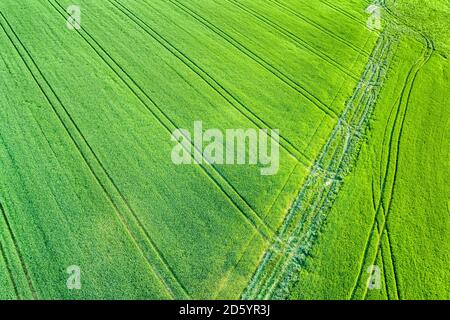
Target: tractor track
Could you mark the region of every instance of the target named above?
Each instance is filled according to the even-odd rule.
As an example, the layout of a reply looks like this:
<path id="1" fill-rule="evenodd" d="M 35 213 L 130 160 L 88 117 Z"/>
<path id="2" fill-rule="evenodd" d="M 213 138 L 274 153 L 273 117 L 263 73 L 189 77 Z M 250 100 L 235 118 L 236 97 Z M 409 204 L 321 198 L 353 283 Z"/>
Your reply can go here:
<path id="1" fill-rule="evenodd" d="M 203 81 L 224 99 L 237 111 L 259 128 L 271 128 L 270 125 L 247 106 L 193 60 L 168 41 L 135 13 L 120 2 L 116 0 L 108 0 L 116 9 L 126 16 L 146 33 L 185 65 Z M 304 153 L 287 138 L 280 134 L 280 146 L 291 155 L 299 161 L 308 166 L 312 161 L 309 156 Z M 150 4 L 144 1 L 144 5 L 151 7 L 153 10 L 157 10 Z M 316 105 L 311 100 L 315 107 L 321 108 Z M 329 113 L 328 116 L 332 117 Z"/>
<path id="2" fill-rule="evenodd" d="M 274 244 L 267 251 L 243 295 L 243 299 L 266 299 L 279 298 L 285 296 L 289 281 L 293 276 L 294 272 L 300 269 L 304 263 L 326 218 L 326 214 L 334 200 L 341 186 L 344 176 L 350 171 L 359 151 L 361 145 L 366 124 L 372 112 L 386 72 L 392 57 L 394 38 L 385 34 L 380 34 L 380 37 L 373 51 L 352 96 L 347 103 L 346 107 L 337 124 L 292 207 L 288 213 L 282 226 L 278 232 L 278 236 L 282 241 Z"/>
<path id="3" fill-rule="evenodd" d="M 202 79 L 209 86 L 224 99 L 235 109 L 257 127 L 261 129 L 265 127 L 270 128 L 271 126 L 246 106 L 206 72 L 170 43 L 137 16 L 117 0 L 108 0 L 113 6 L 132 21 L 184 64 L 194 73 Z M 150 110 L 149 110 L 158 121 L 166 128 L 171 127 L 178 128 L 173 121 L 158 105 L 147 93 L 113 58 L 83 27 L 80 31 L 86 33 L 88 37 L 94 41 L 94 47 L 87 38 L 80 34 L 84 39 L 94 50 L 108 65 L 117 75 L 117 71 L 106 60 L 111 60 L 113 64 L 119 68 L 119 72 L 123 74 L 126 78 L 130 80 L 132 86 L 137 88 L 145 100 L 149 100 L 150 104 L 156 107 L 160 117 Z M 279 144 L 286 152 L 304 165 L 309 165 L 312 161 L 308 155 L 303 152 L 284 136 L 280 134 L 280 142 L 274 141 Z M 232 185 L 224 176 L 218 173 L 228 184 Z M 169 122 L 169 125 L 165 124 L 160 115 Z M 133 94 L 142 100 L 141 96 L 133 91 Z M 150 108 L 147 103 L 143 102 L 147 109 Z M 59 4 L 57 0 L 53 0 L 61 7 L 63 11 L 63 7 Z M 99 50 L 106 55 L 107 59 L 99 52 Z M 96 45 L 99 49 L 94 48 Z M 136 18 L 140 23 L 136 22 Z M 242 106 L 243 110 L 238 106 Z M 245 201 L 244 197 L 240 197 Z"/>
<path id="4" fill-rule="evenodd" d="M 294 10 L 286 4 L 277 1 L 271 0 L 265 0 L 280 8 L 284 11 L 289 13 L 294 16 L 304 21 L 310 25 L 318 29 L 327 34 L 336 40 L 342 43 L 348 47 L 359 53 L 365 55 L 363 56 L 369 57 L 370 53 L 364 50 L 366 47 L 359 47 L 348 41 L 344 38 L 335 33 L 331 30 L 319 24 L 301 13 Z"/>
<path id="5" fill-rule="evenodd" d="M 361 281 L 364 267 L 367 263 L 366 260 L 369 259 L 368 251 L 372 237 L 375 236 L 375 226 L 378 226 L 378 238 L 375 255 L 375 259 L 381 249 L 383 236 L 385 233 L 391 259 L 390 263 L 393 268 L 396 292 L 396 298 L 401 300 L 401 292 L 398 284 L 399 280 L 394 261 L 395 259 L 392 250 L 392 246 L 389 235 L 388 220 L 392 210 L 392 203 L 394 198 L 397 180 L 401 143 L 409 103 L 412 91 L 418 74 L 430 59 L 434 51 L 434 46 L 431 40 L 425 37 L 425 48 L 422 55 L 414 66 L 410 70 L 405 81 L 397 108 L 397 113 L 393 123 L 388 146 L 388 157 L 386 165 L 384 177 L 379 198 L 379 204 L 374 219 L 371 232 L 365 247 L 365 252 L 363 260 L 361 264 L 357 280 L 352 292 L 352 298 L 356 298 L 356 290 L 358 285 Z M 366 299 L 368 292 L 366 286 L 362 296 Z M 390 176 L 393 177 L 388 189 L 387 185 Z M 379 225 L 380 213 L 383 218 L 381 225 Z M 393 161 L 391 161 L 391 154 L 395 152 Z M 398 132 L 397 137 L 393 139 L 396 131 Z M 390 192 L 386 196 L 386 189 Z M 370 262 L 374 264 L 375 260 Z M 386 202 L 387 206 L 383 207 Z M 390 174 L 391 170 L 394 173 Z M 392 162 L 394 163 L 392 168 Z"/>
<path id="6" fill-rule="evenodd" d="M 86 139 L 70 114 L 45 77 L 28 50 L 24 45 L 2 12 L 0 12 L 0 24 L 24 64 L 43 95 L 67 133 L 72 142 L 105 195 L 112 205 L 119 220 L 124 226 L 134 243 L 146 260 L 151 270 L 160 278 L 161 282 L 172 296 L 176 296 L 171 287 L 167 283 L 167 279 L 176 279 L 175 276 L 166 275 L 162 276 L 160 271 L 156 269 L 153 264 L 156 259 L 150 259 L 148 255 L 153 255 L 147 252 L 143 248 L 142 241 L 146 242 L 150 251 L 154 250 L 159 259 L 165 264 L 167 263 L 160 255 L 160 251 L 154 245 L 153 241 L 143 227 L 140 221 L 124 196 L 118 188 L 114 181 Z M 123 210 L 129 211 L 131 215 L 132 221 L 124 217 Z M 142 237 L 147 240 L 138 240 Z M 22 54 L 21 51 L 25 53 L 27 57 Z M 140 235 L 136 235 L 135 229 Z M 180 294 L 186 290 L 183 288 Z M 58 111 L 61 107 L 63 112 Z M 167 265 L 168 270 L 172 269 Z M 12 32 L 11 36 L 8 30 Z"/>
<path id="7" fill-rule="evenodd" d="M 296 92 L 311 102 L 316 107 L 330 117 L 335 119 L 339 117 L 336 112 L 319 98 L 277 68 L 254 52 L 246 47 L 219 28 L 188 8 L 177 1 L 173 0 L 167 0 L 171 3 L 188 14 L 229 43 L 240 52 L 252 60 Z M 154 9 L 159 11 L 146 1 L 145 4 L 152 7 Z M 117 2 L 117 0 L 111 0 Z"/>
<path id="8" fill-rule="evenodd" d="M 252 244 L 255 239 L 255 235 L 253 235 L 243 251 L 241 256 L 239 259 L 239 261 L 235 264 L 234 269 L 238 267 L 239 263 L 243 258 L 246 254 L 246 253 L 250 248 L 251 242 Z M 220 287 L 216 294 L 212 297 L 216 298 L 220 297 L 220 293 L 224 291 L 228 284 L 229 279 L 228 275 L 226 279 L 224 282 Z M 355 92 L 347 103 L 353 103 L 357 98 L 357 94 L 355 90 Z M 338 91 L 338 92 L 333 100 L 333 103 L 337 97 L 343 86 L 343 84 L 342 84 Z M 364 70 L 362 78 L 366 77 L 369 71 L 370 70 Z M 360 52 L 356 58 L 353 64 L 354 65 L 358 59 L 361 54 Z M 382 50 L 381 46 L 377 46 L 375 50 Z M 362 87 L 362 82 L 358 82 L 358 88 Z M 369 40 L 368 38 L 365 43 L 365 46 Z M 266 212 L 266 216 L 270 211 L 270 210 Z M 323 121 L 326 117 L 326 115 L 324 115 L 324 119 L 321 120 Z M 299 189 L 301 189 L 301 185 L 300 183 Z M 278 242 L 281 239 L 277 239 Z"/>
<path id="9" fill-rule="evenodd" d="M 31 277 L 30 272 L 26 264 L 22 253 L 8 217 L 4 206 L 0 200 L 0 208 L 1 216 L 4 221 L 6 225 L 9 236 L 12 241 L 15 251 L 20 263 L 20 267 L 24 275 L 33 299 L 35 300 L 38 299 L 38 295 L 34 285 Z M 2 254 L 4 257 L 7 265 L 7 269 L 16 293 L 17 297 L 20 297 L 17 285 L 14 280 L 14 278 L 11 271 L 10 266 L 6 257 L 3 246 L 0 243 Z"/>
<path id="10" fill-rule="evenodd" d="M 354 74 L 345 66 L 340 63 L 321 50 L 316 48 L 315 47 L 282 26 L 249 7 L 236 0 L 226 0 L 230 3 L 234 5 L 241 10 L 254 17 L 263 23 L 276 31 L 292 41 L 297 47 L 305 49 L 314 55 L 318 57 L 332 66 L 348 77 L 354 80 L 359 78 Z"/>
<path id="11" fill-rule="evenodd" d="M 113 58 L 100 44 L 98 41 L 83 28 L 77 31 L 80 35 L 91 47 L 137 98 L 147 110 L 167 131 L 170 135 L 176 128 L 180 128 L 173 121 L 139 85 Z M 215 166 L 211 165 L 200 164 L 199 167 L 202 171 L 238 210 L 249 224 L 265 239 L 270 239 L 273 235 L 273 230 L 262 220 L 260 216 L 253 207 L 228 180 Z M 194 149 L 194 154 L 191 155 L 194 160 L 198 154 L 207 164 L 207 159 L 204 159 L 201 151 L 191 141 L 191 145 Z M 102 51 L 107 56 L 107 60 L 101 53 Z M 63 11 L 58 12 L 63 15 Z M 191 151 L 185 148 L 189 153 Z"/>
<path id="12" fill-rule="evenodd" d="M 352 20 L 357 23 L 365 26 L 366 25 L 365 22 L 354 15 L 345 10 L 338 6 L 334 4 L 335 3 L 330 1 L 324 0 L 319 0 L 323 3 L 330 8 L 338 12 Z"/>
<path id="13" fill-rule="evenodd" d="M 424 49 L 417 61 L 410 69 L 404 83 L 400 96 L 392 107 L 388 118 L 387 125 L 388 126 L 392 118 L 396 105 L 397 110 L 389 137 L 389 142 L 387 148 L 387 158 L 384 172 L 382 168 L 383 162 L 383 156 L 386 152 L 387 126 L 385 129 L 379 168 L 380 176 L 380 194 L 379 199 L 370 233 L 365 245 L 363 257 L 360 263 L 359 271 L 350 297 L 355 299 L 358 287 L 361 283 L 364 266 L 368 265 L 367 260 L 369 257 L 369 249 L 372 239 L 375 235 L 375 227 L 377 227 L 378 238 L 374 260 L 382 248 L 383 236 L 385 233 L 391 260 L 389 262 L 392 267 L 394 275 L 395 297 L 401 299 L 398 274 L 396 270 L 394 255 L 389 233 L 388 220 L 391 213 L 391 207 L 394 196 L 398 170 L 401 140 L 408 108 L 410 98 L 416 78 L 418 74 L 431 58 L 435 50 L 434 42 L 424 34 L 412 28 L 394 14 L 386 4 L 385 0 L 377 0 L 377 4 L 381 6 L 388 13 L 388 17 L 394 31 L 400 34 L 405 34 L 412 35 L 424 42 Z M 386 200 L 385 193 L 390 174 L 391 166 L 391 153 L 395 151 L 395 163 L 392 175 L 393 179 L 390 185 L 390 190 Z M 393 146 L 395 130 L 399 123 L 397 140 L 395 138 L 396 146 Z M 367 286 L 365 286 L 363 292 L 363 299 L 367 298 L 368 292 Z M 383 219 L 381 226 L 379 221 L 381 218 L 381 214 Z M 403 102 L 406 95 L 406 100 L 403 104 Z M 373 259 L 370 263 L 374 264 Z M 387 207 L 384 205 L 387 201 Z M 383 268 L 385 267 L 383 259 Z M 388 283 L 384 284 L 388 287 Z"/>
<path id="14" fill-rule="evenodd" d="M 18 286 L 16 283 L 14 275 L 13 277 L 12 267 L 10 262 L 6 254 L 7 250 L 4 247 L 2 241 L 0 241 L 0 255 L 5 264 L 6 270 L 8 274 L 8 277 L 13 287 L 16 298 L 19 299 L 21 298 L 18 288 Z M 6 218 L 5 220 L 6 215 L 3 204 L 2 203 L 0 199 L 0 211 L 2 215 L 4 221 L 7 222 Z M 16 253 L 18 254 L 17 248 L 15 248 Z M 30 289 L 32 289 L 31 286 Z"/>
<path id="15" fill-rule="evenodd" d="M 281 242 L 273 244 L 264 256 L 242 296 L 245 299 L 269 299 L 285 297 L 291 280 L 303 266 L 323 223 L 326 219 L 326 214 L 332 204 L 346 174 L 352 168 L 352 164 L 356 161 L 362 139 L 361 135 L 364 128 L 364 124 L 371 115 L 384 80 L 384 76 L 388 69 L 394 53 L 393 47 L 397 45 L 405 30 L 394 20 L 379 35 L 379 39 L 356 89 L 354 94 L 339 120 L 337 125 L 291 209 L 288 213 L 282 226 L 278 232 Z M 398 169 L 398 156 L 400 152 L 400 143 L 395 149 L 397 159 L 390 197 L 386 209 L 384 205 L 384 187 L 380 195 L 380 200 L 377 207 L 376 200 L 372 194 L 372 199 L 374 210 L 386 212 L 384 221 L 381 225 L 376 217 L 380 216 L 376 211 L 373 226 L 365 250 L 364 257 L 368 254 L 370 240 L 376 228 L 383 234 L 389 228 L 386 223 L 390 213 Z M 395 123 L 400 122 L 399 137 L 401 137 L 406 116 L 408 103 L 417 73 L 430 58 L 434 49 L 432 42 L 425 37 L 427 47 L 421 60 L 414 66 L 417 70 L 411 70 L 408 78 L 412 75 L 406 101 L 406 106 L 404 112 L 397 111 Z M 398 285 L 398 276 L 395 269 L 394 260 L 390 239 L 387 239 L 389 246 L 390 256 L 395 278 L 396 296 L 401 297 Z M 354 289 L 351 294 L 351 298 L 355 298 L 356 288 L 361 278 L 365 257 L 363 261 Z M 387 45 L 387 54 L 378 55 L 380 43 L 384 43 L 382 53 Z M 389 150 L 393 148 L 393 139 L 395 127 L 391 133 Z M 399 106 L 401 109 L 406 88 L 404 88 Z M 376 250 L 375 260 L 379 254 L 381 237 Z M 376 1 L 377 5 L 385 6 L 385 1 Z M 389 165 L 391 155 L 389 151 L 387 165 Z M 348 113 L 353 114 L 348 120 Z M 321 175 L 321 179 L 315 178 Z"/>

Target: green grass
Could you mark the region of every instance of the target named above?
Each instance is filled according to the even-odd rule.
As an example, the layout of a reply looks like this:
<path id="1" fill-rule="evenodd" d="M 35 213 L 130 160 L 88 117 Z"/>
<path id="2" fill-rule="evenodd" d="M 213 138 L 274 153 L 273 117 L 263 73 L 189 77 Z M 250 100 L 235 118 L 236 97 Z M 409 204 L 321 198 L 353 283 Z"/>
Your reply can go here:
<path id="1" fill-rule="evenodd" d="M 443 106 L 449 103 L 443 87 L 448 80 L 445 30 L 419 26 L 429 37 L 436 37 L 437 53 L 418 70 L 417 79 L 406 76 L 421 54 L 424 45 L 408 37 L 400 41 L 376 105 L 365 90 L 358 91 L 356 108 L 349 108 L 349 102 L 379 41 L 380 34 L 366 29 L 365 1 L 221 0 L 142 0 L 77 1 L 82 11 L 81 30 L 70 30 L 66 27 L 68 0 L 29 1 L 25 4 L 4 0 L 0 5 L 0 187 L 0 299 L 204 299 L 245 297 L 254 288 L 262 288 L 258 295 L 280 288 L 291 298 L 365 298 L 364 279 L 358 277 L 360 264 L 383 264 L 384 289 L 371 298 L 424 298 L 445 297 L 447 287 L 441 279 L 447 275 L 444 245 L 448 234 L 448 190 L 444 180 L 448 117 Z M 258 166 L 201 165 L 177 166 L 171 162 L 171 132 L 179 127 L 191 130 L 199 119 L 205 128 L 275 128 L 280 130 L 280 170 L 275 176 L 261 176 Z M 381 251 L 377 250 L 377 233 L 369 237 L 371 226 L 384 227 L 384 220 L 372 210 L 372 173 L 387 181 L 386 196 L 376 195 L 389 207 L 388 232 L 383 233 Z M 336 197 L 326 227 L 319 225 L 306 204 L 321 204 L 326 210 Z M 80 265 L 82 290 L 68 290 L 66 267 Z M 357 160 L 361 138 L 356 134 L 370 118 L 363 107 L 374 108 L 369 137 Z M 347 137 L 341 119 L 355 125 L 349 156 L 339 157 Z M 408 103 L 394 104 L 404 85 L 412 90 Z M 318 162 L 337 174 L 332 181 L 317 168 Z M 266 266 L 263 259 L 280 240 L 279 249 Z M 393 104 L 404 116 L 395 121 L 388 115 Z M 412 13 L 396 2 L 396 9 L 410 22 Z M 434 5 L 435 18 L 445 18 L 444 6 Z M 401 142 L 388 144 L 385 133 L 391 131 Z M 277 271 L 278 264 L 288 271 L 288 277 Z M 310 183 L 316 188 L 299 194 Z M 410 189 L 420 179 L 421 189 Z M 410 242 L 421 242 L 411 250 Z M 298 257 L 294 247 L 306 255 Z M 397 162 L 388 157 L 390 149 Z"/>
<path id="2" fill-rule="evenodd" d="M 449 172 L 448 144 L 449 138 L 449 97 L 445 87 L 449 77 L 449 63 L 444 52 L 449 39 L 439 36 L 440 30 L 435 28 L 441 20 L 430 21 L 427 25 L 424 20 L 410 20 L 411 24 L 432 37 L 436 50 L 420 69 L 412 68 L 423 54 L 425 45 L 422 37 L 409 34 L 402 37 L 398 46 L 371 123 L 366 144 L 362 148 L 356 168 L 349 177 L 330 213 L 317 244 L 308 260 L 291 285 L 291 297 L 305 299 L 449 299 L 447 266 L 450 261 L 448 250 L 450 222 L 448 205 L 450 190 L 445 180 Z M 376 264 L 381 270 L 381 290 L 367 290 L 368 267 Z M 431 9 L 444 14 L 445 3 L 435 2 Z M 416 19 L 429 7 L 427 3 L 416 14 Z M 398 10 L 401 17 L 406 19 L 411 12 Z M 396 7 L 406 9 L 399 2 Z M 411 69 L 413 76 L 407 77 Z M 417 9 L 419 4 L 411 6 Z"/>
<path id="3" fill-rule="evenodd" d="M 65 28 L 66 16 L 64 9 L 70 1 L 34 1 L 23 7 L 12 1 L 2 2 L 2 77 L 10 84 L 2 88 L 3 121 L 9 124 L 1 127 L 3 167 L 1 201 L 4 211 L 2 227 L 5 231 L 5 254 L 1 266 L 23 272 L 5 279 L 16 286 L 20 297 L 51 298 L 184 298 L 239 297 L 292 201 L 312 162 L 335 122 L 332 113 L 337 111 L 355 81 L 346 79 L 340 70 L 331 65 L 322 70 L 315 81 L 296 75 L 299 71 L 317 72 L 306 67 L 305 54 L 316 61 L 318 56 L 293 43 L 283 34 L 271 36 L 283 46 L 264 51 L 260 44 L 233 33 L 229 35 L 240 44 L 231 43 L 210 26 L 203 24 L 171 2 L 80 2 L 83 12 L 83 29 L 78 32 Z M 171 163 L 170 131 L 179 127 L 191 129 L 195 120 L 203 120 L 205 127 L 224 128 L 279 128 L 283 135 L 280 172 L 274 177 L 261 177 L 256 167 L 203 166 L 177 167 Z M 83 290 L 74 293 L 65 288 L 65 268 L 73 264 L 81 265 L 83 273 Z M 253 16 L 253 32 L 259 27 L 261 40 L 273 31 L 273 27 L 259 22 Z M 345 64 L 360 56 L 351 48 L 345 48 L 341 63 Z M 337 92 L 334 78 L 344 84 L 340 97 L 331 106 L 330 96 Z M 310 84 L 318 88 L 318 79 L 327 83 L 324 91 L 311 94 Z M 280 60 L 287 47 L 298 62 Z M 218 25 L 213 14 L 202 10 L 201 14 Z M 318 96 L 330 105 L 323 105 L 313 96 Z M 26 84 L 18 88 L 18 76 Z M 6 297 L 11 297 L 11 291 L 3 291 Z M 237 11 L 240 19 L 245 12 Z"/>

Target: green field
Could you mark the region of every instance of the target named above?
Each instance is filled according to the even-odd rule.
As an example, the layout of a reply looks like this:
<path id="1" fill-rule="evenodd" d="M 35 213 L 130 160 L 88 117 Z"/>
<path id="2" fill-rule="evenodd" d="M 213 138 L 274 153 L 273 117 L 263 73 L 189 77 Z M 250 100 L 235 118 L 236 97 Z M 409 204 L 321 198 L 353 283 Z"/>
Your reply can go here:
<path id="1" fill-rule="evenodd" d="M 449 32 L 450 5 L 445 1 L 375 1 L 382 11 L 382 29 L 372 31 L 367 25 L 369 1 L 291 0 L 77 0 L 30 0 L 23 3 L 11 0 L 0 0 L 0 294 L 0 299 L 450 299 L 450 224 L 450 156 Z M 279 158 L 279 168 L 275 175 L 261 175 L 261 165 L 200 164 L 178 165 L 170 159 L 174 144 L 170 135 L 179 128 L 192 130 L 197 120 L 207 129 L 279 129 Z M 381 271 L 381 288 L 368 290 L 366 269 L 375 264 Z M 69 266 L 80 267 L 81 289 L 67 287 Z M 67 27 L 71 4 L 80 7 L 81 19 L 74 29 Z M 199 153 L 194 140 L 189 142 L 193 160 Z"/>

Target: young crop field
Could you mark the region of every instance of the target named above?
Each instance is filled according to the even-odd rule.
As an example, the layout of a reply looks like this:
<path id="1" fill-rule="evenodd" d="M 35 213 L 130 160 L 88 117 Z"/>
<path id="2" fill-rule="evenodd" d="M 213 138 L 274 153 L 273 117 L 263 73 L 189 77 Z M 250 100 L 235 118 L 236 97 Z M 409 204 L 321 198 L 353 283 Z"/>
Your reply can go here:
<path id="1" fill-rule="evenodd" d="M 450 4 L 445 0 L 410 1 L 400 0 L 217 0 L 0 0 L 0 299 L 450 299 L 450 185 L 447 180 L 450 174 Z"/>

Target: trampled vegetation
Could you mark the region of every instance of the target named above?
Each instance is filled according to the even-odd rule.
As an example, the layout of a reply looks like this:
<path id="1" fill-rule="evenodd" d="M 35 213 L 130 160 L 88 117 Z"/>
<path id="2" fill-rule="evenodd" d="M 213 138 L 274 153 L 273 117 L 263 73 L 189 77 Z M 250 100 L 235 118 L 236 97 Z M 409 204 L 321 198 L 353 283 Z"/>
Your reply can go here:
<path id="1" fill-rule="evenodd" d="M 369 1 L 222 0 L 218 1 L 192 0 L 77 0 L 82 20 L 69 29 L 71 0 L 31 0 L 21 3 L 11 0 L 0 0 L 0 296 L 6 299 L 214 299 L 218 298 L 279 299 L 343 298 L 368 299 L 449 298 L 448 276 L 449 206 L 449 105 L 448 21 L 450 9 L 445 0 L 421 4 L 401 1 L 375 1 L 382 13 L 382 29 L 372 31 L 367 25 Z M 191 130 L 197 120 L 206 128 L 279 129 L 279 168 L 275 175 L 260 175 L 260 166 L 216 164 L 176 165 L 172 160 L 172 132 L 182 127 Z M 367 285 L 371 265 L 381 269 L 381 287 L 370 291 Z M 68 267 L 77 266 L 81 271 L 81 288 L 68 288 Z M 425 23 L 424 12 L 432 11 L 435 23 Z"/>

